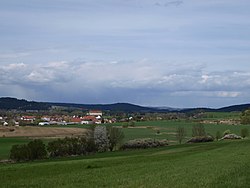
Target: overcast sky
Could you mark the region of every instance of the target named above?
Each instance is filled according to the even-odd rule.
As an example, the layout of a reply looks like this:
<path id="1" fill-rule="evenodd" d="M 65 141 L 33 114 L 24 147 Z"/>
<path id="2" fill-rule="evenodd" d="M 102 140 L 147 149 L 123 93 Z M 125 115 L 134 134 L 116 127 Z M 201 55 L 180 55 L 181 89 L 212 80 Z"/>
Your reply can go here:
<path id="1" fill-rule="evenodd" d="M 63 102 L 88 103 L 104 103 L 127 102 L 148 106 L 193 107 L 220 107 L 235 104 L 250 103 L 250 0 L 244 0 L 133 0 L 0 0 L 0 96 L 10 96 L 29 100 Z"/>

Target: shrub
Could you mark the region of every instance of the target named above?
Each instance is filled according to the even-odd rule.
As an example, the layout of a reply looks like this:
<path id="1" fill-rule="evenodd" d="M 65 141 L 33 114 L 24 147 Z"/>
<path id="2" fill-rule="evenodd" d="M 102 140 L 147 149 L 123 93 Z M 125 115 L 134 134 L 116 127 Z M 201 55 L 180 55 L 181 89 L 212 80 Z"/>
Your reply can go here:
<path id="1" fill-rule="evenodd" d="M 42 140 L 36 139 L 28 143 L 28 145 L 27 145 L 30 151 L 30 160 L 41 159 L 42 159 L 46 158 L 47 154 L 46 147 L 44 143 L 43 144 Z"/>
<path id="2" fill-rule="evenodd" d="M 221 137 L 222 141 L 224 139 L 233 139 L 231 140 L 238 139 L 242 139 L 242 137 L 235 134 L 229 134 L 225 135 L 222 139 Z"/>
<path id="3" fill-rule="evenodd" d="M 247 128 L 243 128 L 242 130 L 241 128 L 241 137 L 244 138 L 249 136 L 249 130 Z"/>
<path id="4" fill-rule="evenodd" d="M 134 140 L 131 140 L 123 144 L 120 149 L 124 150 L 131 149 L 140 149 L 153 148 L 157 147 L 164 146 L 168 145 L 167 140 L 162 140 L 146 139 L 138 139 Z"/>
<path id="5" fill-rule="evenodd" d="M 194 137 L 187 141 L 187 143 L 193 143 L 208 142 L 212 142 L 214 140 L 213 137 L 209 136 L 198 136 Z"/>
<path id="6" fill-rule="evenodd" d="M 25 144 L 23 145 L 13 145 L 10 152 L 10 159 L 17 161 L 17 162 L 22 161 L 26 161 L 30 160 L 30 151 L 27 145 Z"/>
<path id="7" fill-rule="evenodd" d="M 10 159 L 17 161 L 27 161 L 31 160 L 42 159 L 46 157 L 47 155 L 47 153 L 45 145 L 41 140 L 32 140 L 34 141 L 30 141 L 26 146 L 26 144 L 20 145 L 16 145 L 12 146 L 10 153 Z"/>
<path id="8" fill-rule="evenodd" d="M 223 136 L 230 134 L 231 134 L 231 131 L 229 129 L 223 132 Z"/>
<path id="9" fill-rule="evenodd" d="M 77 155 L 85 155 L 90 153 L 95 152 L 95 147 L 93 139 L 87 136 L 83 137 L 81 137 L 71 138 L 67 137 L 63 139 L 59 139 L 49 142 L 47 148 L 50 157 L 59 157 Z"/>

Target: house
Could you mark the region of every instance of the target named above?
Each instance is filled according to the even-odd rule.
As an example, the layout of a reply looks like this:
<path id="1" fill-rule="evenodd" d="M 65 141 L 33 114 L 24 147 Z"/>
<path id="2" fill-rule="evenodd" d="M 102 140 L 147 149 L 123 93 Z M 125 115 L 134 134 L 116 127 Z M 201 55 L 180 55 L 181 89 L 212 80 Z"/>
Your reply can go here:
<path id="1" fill-rule="evenodd" d="M 98 122 L 95 116 L 83 116 L 85 117 L 81 118 L 82 119 L 81 124 L 96 124 Z"/>
<path id="2" fill-rule="evenodd" d="M 82 119 L 77 117 L 73 117 L 72 119 L 71 117 L 69 124 L 81 124 Z"/>
<path id="3" fill-rule="evenodd" d="M 42 118 L 41 116 L 41 120 L 49 122 L 50 120 L 51 122 L 51 118 L 47 116 L 43 116 Z"/>
<path id="4" fill-rule="evenodd" d="M 88 114 L 88 115 L 93 116 L 102 116 L 103 115 L 102 111 L 98 110 L 90 110 Z"/>
<path id="5" fill-rule="evenodd" d="M 25 121 L 29 121 L 32 122 L 37 118 L 34 116 L 23 116 L 22 115 L 21 120 Z"/>
<path id="6" fill-rule="evenodd" d="M 50 125 L 50 123 L 46 122 L 41 122 L 37 125 L 43 126 L 46 125 Z"/>

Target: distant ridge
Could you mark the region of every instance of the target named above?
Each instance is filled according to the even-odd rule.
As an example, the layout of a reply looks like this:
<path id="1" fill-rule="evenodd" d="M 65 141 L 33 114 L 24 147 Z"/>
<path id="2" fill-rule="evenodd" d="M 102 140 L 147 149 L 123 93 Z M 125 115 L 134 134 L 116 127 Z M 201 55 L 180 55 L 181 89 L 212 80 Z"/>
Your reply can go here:
<path id="1" fill-rule="evenodd" d="M 104 104 L 86 104 L 64 103 L 59 103 L 43 102 L 27 101 L 27 100 L 8 97 L 4 97 L 0 98 L 0 109 L 7 110 L 24 110 L 22 111 L 29 110 L 48 110 L 53 106 L 63 107 L 68 108 L 76 108 L 86 110 L 91 110 L 96 109 L 105 111 L 109 111 L 132 112 L 187 112 L 196 111 L 219 112 L 224 112 L 243 111 L 250 108 L 250 104 L 246 104 L 234 105 L 220 108 L 216 109 L 210 108 L 192 108 L 182 109 L 155 107 L 145 107 L 128 103 L 124 103 Z"/>

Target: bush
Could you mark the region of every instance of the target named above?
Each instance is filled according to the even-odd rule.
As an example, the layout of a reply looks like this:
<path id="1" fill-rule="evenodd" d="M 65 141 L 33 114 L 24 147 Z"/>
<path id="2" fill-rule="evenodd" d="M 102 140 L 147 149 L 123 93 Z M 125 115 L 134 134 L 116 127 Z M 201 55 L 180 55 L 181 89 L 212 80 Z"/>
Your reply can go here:
<path id="1" fill-rule="evenodd" d="M 65 156 L 82 155 L 86 155 L 90 153 L 95 152 L 95 147 L 94 142 L 92 138 L 85 136 L 87 137 L 83 137 L 71 138 L 67 137 L 63 139 L 59 139 L 49 142 L 47 148 L 50 157 L 61 157 Z"/>
<path id="2" fill-rule="evenodd" d="M 153 148 L 157 147 L 164 146 L 168 145 L 167 140 L 161 140 L 145 139 L 137 139 L 135 140 L 131 140 L 123 144 L 120 149 L 124 150 L 131 149 L 140 149 Z"/>
<path id="3" fill-rule="evenodd" d="M 214 140 L 213 137 L 209 136 L 198 136 L 194 137 L 187 141 L 187 143 L 193 143 L 208 142 L 212 142 Z"/>
<path id="4" fill-rule="evenodd" d="M 30 160 L 30 151 L 27 145 L 25 144 L 23 145 L 13 145 L 10 152 L 10 159 L 11 159 L 18 162 L 22 161 L 26 161 Z"/>
<path id="5" fill-rule="evenodd" d="M 28 143 L 28 145 L 27 145 L 30 151 L 30 159 L 33 160 L 38 159 L 42 159 L 46 158 L 47 154 L 46 147 L 44 143 L 43 144 L 42 140 L 35 139 L 37 140 L 34 140 Z"/>
<path id="6" fill-rule="evenodd" d="M 222 139 L 221 137 L 221 140 L 228 139 L 234 140 L 235 139 L 242 139 L 242 137 L 235 134 L 229 134 L 225 135 Z"/>
<path id="7" fill-rule="evenodd" d="M 36 140 L 38 139 L 31 141 L 26 145 L 27 144 L 19 145 L 15 145 L 11 148 L 10 155 L 10 159 L 17 161 L 28 161 L 32 160 L 41 159 L 45 158 L 47 155 L 47 153 L 45 145 L 41 140 Z"/>
<path id="8" fill-rule="evenodd" d="M 231 131 L 229 129 L 223 132 L 223 136 L 230 134 L 231 134 Z"/>

